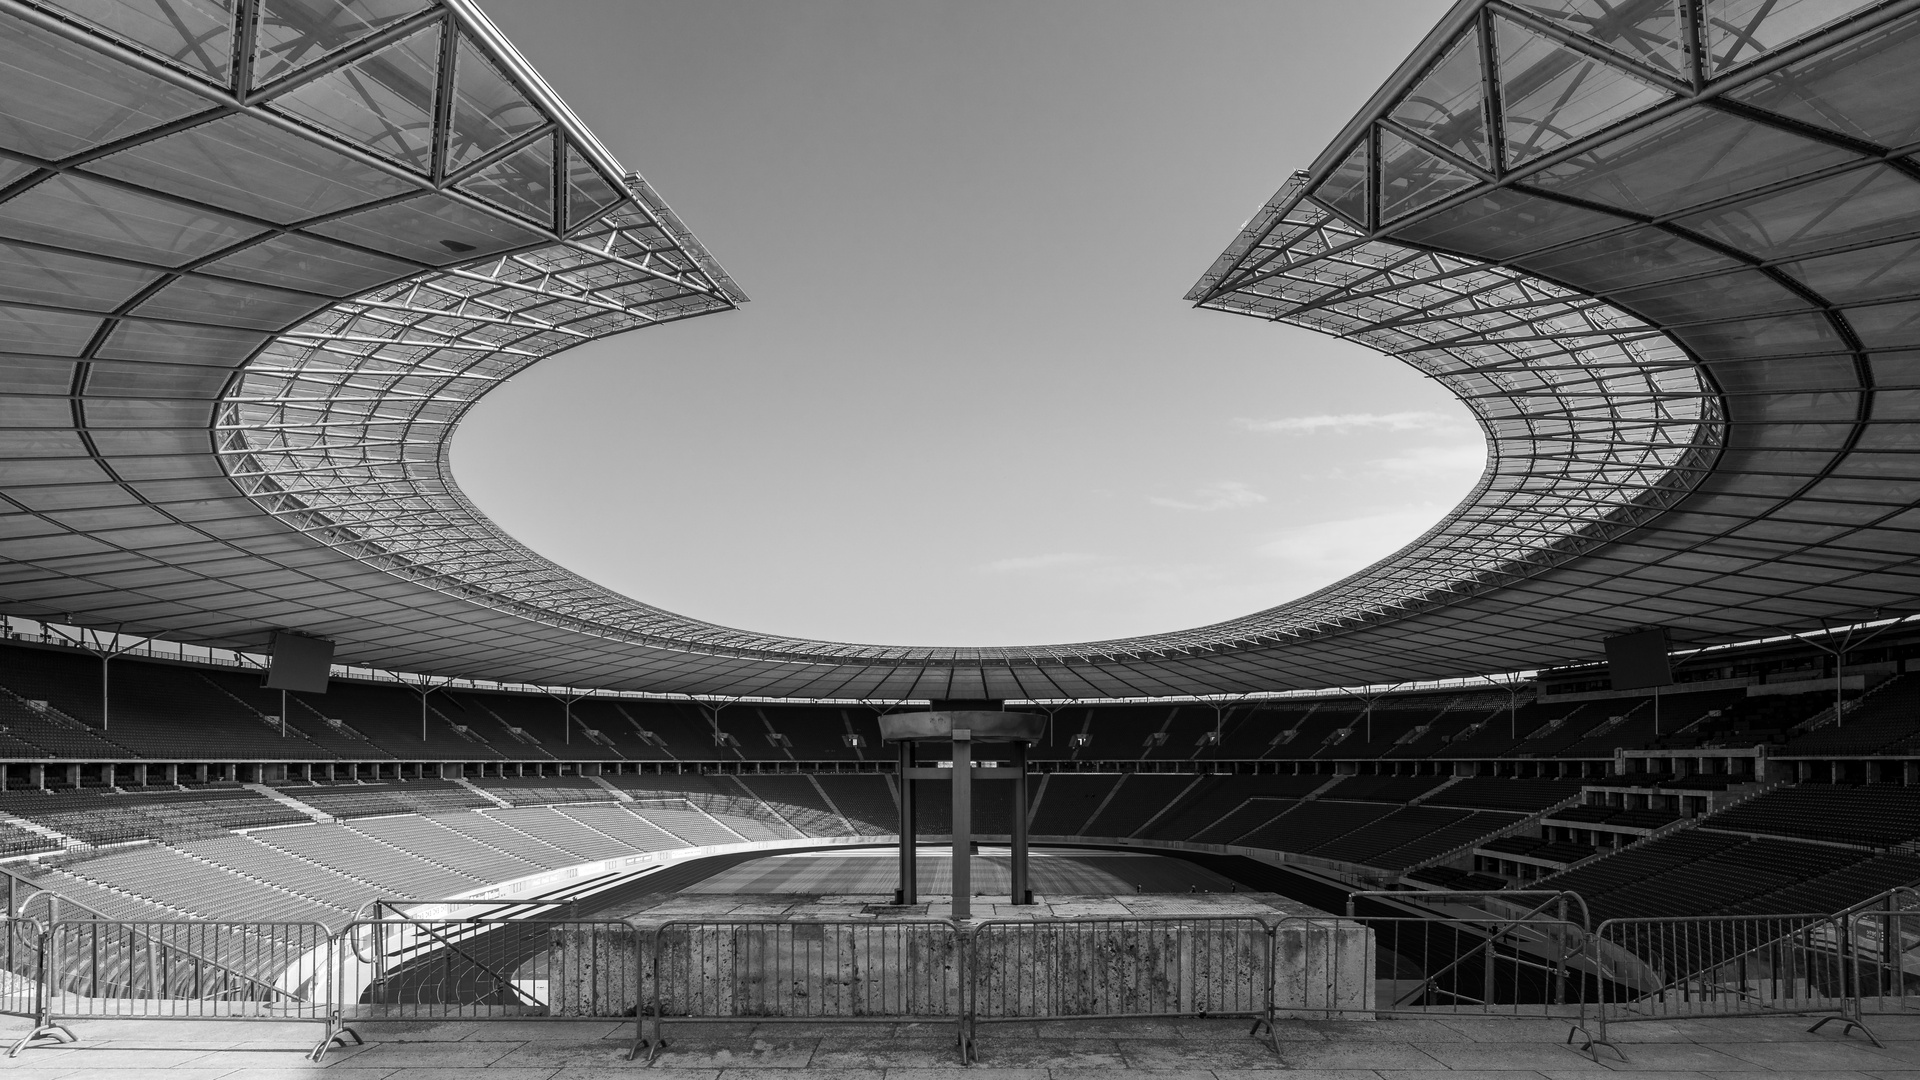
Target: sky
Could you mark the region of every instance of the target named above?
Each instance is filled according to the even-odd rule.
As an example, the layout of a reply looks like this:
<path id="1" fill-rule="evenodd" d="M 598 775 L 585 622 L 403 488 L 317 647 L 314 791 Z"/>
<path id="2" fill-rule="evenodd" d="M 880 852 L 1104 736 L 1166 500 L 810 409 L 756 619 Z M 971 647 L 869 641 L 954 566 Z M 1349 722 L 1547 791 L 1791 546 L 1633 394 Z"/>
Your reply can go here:
<path id="1" fill-rule="evenodd" d="M 482 399 L 454 435 L 455 479 L 486 514 L 540 554 L 626 595 L 700 620 L 773 633 L 887 645 L 1015 645 L 1085 641 L 1183 629 L 1270 608 L 1342 578 L 1409 542 L 1466 495 L 1484 465 L 1484 442 L 1463 405 L 1401 363 L 1309 331 L 1191 307 L 1181 296 L 1293 169 L 1305 168 L 1450 5 L 1443 0 L 921 2 L 917 0 L 484 0 L 487 12 L 619 160 L 645 175 L 752 299 L 739 310 L 620 335 L 548 358 Z"/>

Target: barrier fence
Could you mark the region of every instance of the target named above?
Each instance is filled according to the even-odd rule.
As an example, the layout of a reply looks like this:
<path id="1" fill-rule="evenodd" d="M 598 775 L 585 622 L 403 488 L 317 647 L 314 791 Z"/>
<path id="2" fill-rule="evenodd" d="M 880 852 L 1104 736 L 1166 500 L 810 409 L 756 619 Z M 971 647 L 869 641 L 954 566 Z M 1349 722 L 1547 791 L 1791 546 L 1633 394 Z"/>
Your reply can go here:
<path id="1" fill-rule="evenodd" d="M 1047 920 L 987 920 L 974 925 L 966 937 L 967 1001 L 961 1028 L 962 1061 L 973 1061 L 976 1025 L 998 1021 L 1095 1017 L 1106 1019 L 1189 1016 L 1255 1018 L 1254 1035 L 1265 1031 L 1272 1046 L 1275 925 L 1252 917 L 1078 918 Z"/>
<path id="2" fill-rule="evenodd" d="M 1443 1015 L 1562 1018 L 1587 1051 L 1620 1050 L 1611 1028 L 1639 1020 L 1799 1014 L 1874 1039 L 1867 1017 L 1920 1006 L 1920 912 L 1889 904 L 1886 909 L 1807 915 L 1606 920 L 1591 932 L 1576 922 L 1525 912 L 1446 917 L 1136 917 L 1026 921 L 690 919 L 641 928 L 620 920 L 368 918 L 333 932 L 318 924 L 10 918 L 3 1006 L 36 1022 L 11 1051 L 73 1037 L 68 1021 L 113 1018 L 315 1021 L 324 1027 L 312 1056 L 357 1035 L 354 1024 L 390 1020 L 585 1019 L 633 1023 L 632 1055 L 658 1059 L 672 1028 L 706 1022 L 911 1022 L 950 1025 L 960 1060 L 973 1061 L 978 1027 L 1004 1021 L 1198 1016 L 1252 1018 L 1254 1035 L 1277 1051 L 1276 1021 Z"/>
<path id="3" fill-rule="evenodd" d="M 669 920 L 648 934 L 645 1018 L 651 1024 L 651 1036 L 637 1023 L 632 1057 L 645 1048 L 651 1063 L 666 1045 L 665 1023 L 753 1021 L 918 1022 L 954 1024 L 956 1045 L 964 1047 L 961 931 L 953 921 L 935 919 L 802 921 L 738 919 Z"/>
<path id="4" fill-rule="evenodd" d="M 1297 926 L 1300 932 L 1335 934 L 1342 923 L 1363 925 L 1371 936 L 1371 948 L 1361 954 L 1350 948 L 1316 948 L 1307 952 L 1335 965 L 1364 964 L 1371 970 L 1368 999 L 1338 998 L 1331 991 L 1357 982 L 1337 968 L 1322 974 L 1311 962 L 1281 965 L 1280 999 L 1293 1014 L 1332 1019 L 1445 1014 L 1566 1018 L 1576 1028 L 1583 1026 L 1596 990 L 1588 952 L 1590 936 L 1576 923 L 1542 915 L 1489 916 L 1441 919 L 1410 917 L 1301 918 L 1282 921 L 1281 932 Z"/>

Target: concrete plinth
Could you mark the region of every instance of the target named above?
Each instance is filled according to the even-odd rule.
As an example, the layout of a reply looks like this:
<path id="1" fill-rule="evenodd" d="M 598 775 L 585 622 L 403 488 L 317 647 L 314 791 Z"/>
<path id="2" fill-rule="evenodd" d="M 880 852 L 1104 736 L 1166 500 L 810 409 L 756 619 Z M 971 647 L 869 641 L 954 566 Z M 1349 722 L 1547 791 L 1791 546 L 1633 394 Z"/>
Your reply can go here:
<path id="1" fill-rule="evenodd" d="M 981 1019 L 1134 1015 L 1231 1015 L 1263 1012 L 1268 1002 L 1268 970 L 1272 963 L 1273 1004 L 1279 1016 L 1369 1018 L 1374 1002 L 1374 940 L 1364 927 L 1270 893 L 1041 897 L 1033 905 L 989 904 L 972 920 L 949 923 L 950 897 L 901 909 L 876 896 L 672 894 L 629 916 L 634 936 L 560 932 L 546 963 L 551 1009 L 557 1015 L 617 1015 L 652 993 L 653 949 L 659 948 L 661 1006 L 667 1016 L 857 1017 L 958 1015 L 966 998 L 962 978 L 972 978 Z"/>

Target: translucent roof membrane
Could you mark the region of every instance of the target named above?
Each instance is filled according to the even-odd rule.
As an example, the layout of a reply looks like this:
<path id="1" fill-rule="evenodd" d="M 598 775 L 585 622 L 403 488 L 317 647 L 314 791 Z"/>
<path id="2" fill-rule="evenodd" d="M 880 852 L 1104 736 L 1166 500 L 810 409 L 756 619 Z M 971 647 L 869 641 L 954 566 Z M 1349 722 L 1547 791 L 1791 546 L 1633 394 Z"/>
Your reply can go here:
<path id="1" fill-rule="evenodd" d="M 1414 76 L 1323 155 L 1320 169 L 1293 178 L 1189 294 L 1200 305 L 1305 326 L 1368 344 L 1445 382 L 1480 415 L 1494 453 L 1483 485 L 1430 534 L 1376 566 L 1267 617 L 1369 620 L 1368 604 L 1441 605 L 1460 625 L 1500 626 L 1510 640 L 1563 645 L 1511 653 L 1504 667 L 1591 657 L 1598 637 L 1639 624 L 1665 623 L 1693 641 L 1736 640 L 1746 628 L 1793 627 L 1916 602 L 1920 541 L 1908 502 L 1920 489 L 1920 366 L 1908 351 L 1920 338 L 1920 274 L 1906 265 L 1920 236 L 1920 169 L 1902 154 L 1920 119 L 1911 87 L 1920 63 L 1920 24 L 1894 4 L 1706 2 L 1698 22 L 1667 1 L 1494 0 L 1468 8 L 1460 36 L 1402 68 Z M 1472 141 L 1440 133 L 1476 131 L 1468 106 L 1476 83 L 1501 89 L 1484 107 L 1504 169 L 1492 175 Z M 1347 182 L 1368 152 L 1381 161 L 1368 186 Z M 1467 45 L 1492 40 L 1491 63 Z M 1792 63 L 1757 63 L 1792 47 Z M 1332 189 L 1348 196 L 1330 215 Z"/>
<path id="2" fill-rule="evenodd" d="M 1920 17 L 1901 5 L 1809 0 L 1469 0 L 1325 153 L 1258 214 L 1189 295 L 1200 306 L 1288 322 L 1365 343 L 1445 383 L 1473 410 L 1488 438 L 1489 466 L 1472 494 L 1425 535 L 1380 563 L 1311 595 L 1215 625 L 1118 641 L 948 650 L 806 641 L 705 624 L 620 596 L 538 558 L 485 519 L 450 480 L 446 439 L 474 400 L 529 363 L 606 334 L 726 309 L 745 299 L 661 200 L 613 161 L 466 0 L 21 0 L 0 12 L 0 543 L 8 612 L 248 649 L 282 626 L 333 637 L 353 664 L 556 685 L 811 698 L 1079 698 L 1251 692 L 1457 677 L 1591 659 L 1606 633 L 1660 623 L 1688 645 L 1746 639 L 1913 606 L 1920 583 L 1920 163 Z"/>

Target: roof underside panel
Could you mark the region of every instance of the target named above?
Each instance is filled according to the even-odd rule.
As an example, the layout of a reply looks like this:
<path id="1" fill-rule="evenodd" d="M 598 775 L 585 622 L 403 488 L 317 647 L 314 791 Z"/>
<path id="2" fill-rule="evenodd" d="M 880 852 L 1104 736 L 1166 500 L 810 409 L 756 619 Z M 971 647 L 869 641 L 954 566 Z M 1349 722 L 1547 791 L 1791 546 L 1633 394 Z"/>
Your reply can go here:
<path id="1" fill-rule="evenodd" d="M 1226 623 L 1143 638 L 1031 648 L 931 649 L 805 641 L 704 624 L 612 593 L 539 558 L 487 521 L 451 482 L 446 440 L 472 402 L 517 371 L 575 343 L 735 306 L 745 298 L 645 183 L 622 171 L 467 0 L 0 0 L 0 610 L 212 644 L 253 648 L 275 627 L 323 635 L 353 664 L 515 681 L 699 693 L 837 698 L 1079 698 L 1239 692 L 1470 675 L 1591 659 L 1603 634 L 1655 622 L 1696 643 L 1740 639 L 1912 605 L 1920 493 L 1920 3 L 1467 0 L 1309 172 L 1292 177 L 1193 289 L 1195 303 L 1344 336 L 1402 360 L 1452 389 L 1481 420 L 1489 463 L 1475 491 L 1433 529 L 1389 559 L 1314 594 Z"/>

